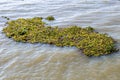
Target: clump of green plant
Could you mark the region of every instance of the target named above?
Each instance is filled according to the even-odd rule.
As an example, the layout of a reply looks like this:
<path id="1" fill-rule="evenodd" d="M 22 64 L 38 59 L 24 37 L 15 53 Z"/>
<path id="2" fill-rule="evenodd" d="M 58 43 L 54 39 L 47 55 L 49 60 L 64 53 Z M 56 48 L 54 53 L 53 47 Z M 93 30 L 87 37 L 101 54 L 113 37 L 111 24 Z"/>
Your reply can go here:
<path id="1" fill-rule="evenodd" d="M 46 20 L 51 21 L 55 20 L 56 19 L 52 16 L 49 16 L 45 18 Z"/>
<path id="2" fill-rule="evenodd" d="M 96 33 L 92 27 L 90 27 L 82 28 L 78 26 L 71 26 L 66 28 L 62 28 L 47 26 L 46 27 L 45 22 L 43 22 L 41 17 L 33 17 L 35 18 L 31 18 L 23 19 L 25 18 L 20 18 L 16 20 L 9 21 L 7 27 L 4 28 L 3 31 L 9 38 L 13 38 L 16 41 L 22 42 L 37 43 L 44 43 L 53 44 L 57 46 L 63 47 L 64 46 L 75 46 L 83 51 L 84 54 L 88 56 L 97 56 L 109 54 L 116 51 L 117 49 L 115 47 L 115 42 L 112 38 L 105 34 L 101 34 L 97 32 Z"/>

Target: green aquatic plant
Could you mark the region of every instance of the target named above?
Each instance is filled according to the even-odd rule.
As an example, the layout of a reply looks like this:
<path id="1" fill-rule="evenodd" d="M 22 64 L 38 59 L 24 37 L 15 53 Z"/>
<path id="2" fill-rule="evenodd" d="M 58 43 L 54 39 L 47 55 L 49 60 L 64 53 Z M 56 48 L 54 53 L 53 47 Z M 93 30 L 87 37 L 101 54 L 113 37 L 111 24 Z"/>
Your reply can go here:
<path id="1" fill-rule="evenodd" d="M 62 47 L 65 46 L 71 46 L 69 47 L 75 46 L 83 51 L 84 54 L 88 56 L 97 56 L 109 54 L 116 51 L 118 50 L 115 47 L 115 42 L 112 37 L 111 37 L 106 34 L 101 34 L 97 32 L 95 32 L 93 28 L 89 26 L 90 27 L 82 28 L 78 26 L 72 26 L 65 28 L 61 28 L 48 26 L 44 25 L 47 24 L 41 20 L 43 19 L 40 17 L 35 17 L 33 18 L 26 18 L 28 19 L 21 18 L 7 22 L 7 27 L 4 28 L 3 31 L 9 38 L 13 38 L 16 41 L 22 42 L 37 43 L 45 43 L 51 44 Z"/>
<path id="2" fill-rule="evenodd" d="M 52 16 L 47 16 L 45 19 L 49 21 L 52 21 L 56 19 Z"/>

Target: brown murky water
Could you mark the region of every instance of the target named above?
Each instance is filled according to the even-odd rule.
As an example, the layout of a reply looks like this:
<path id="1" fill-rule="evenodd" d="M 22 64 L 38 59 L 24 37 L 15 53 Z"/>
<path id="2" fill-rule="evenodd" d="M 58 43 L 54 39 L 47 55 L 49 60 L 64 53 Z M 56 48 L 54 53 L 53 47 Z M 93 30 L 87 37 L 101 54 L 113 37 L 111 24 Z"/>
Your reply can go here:
<path id="1" fill-rule="evenodd" d="M 4 29 L 4 24 L 6 20 L 0 17 L 0 80 L 120 80 L 120 52 L 113 54 L 107 56 L 95 57 L 90 58 L 83 55 L 81 51 L 74 47 L 62 47 L 64 48 L 49 45 L 45 44 L 35 44 L 23 43 L 19 43 L 7 38 L 2 32 L 3 27 Z M 92 26 L 98 31 L 102 33 L 107 33 L 115 39 L 118 43 L 117 42 L 117 46 L 120 50 L 120 1 L 116 0 L 62 0 L 1 0 L 0 3 L 0 16 L 6 16 L 12 19 L 12 20 L 16 19 L 20 17 L 29 18 L 27 17 L 41 16 L 45 17 L 49 15 L 51 15 L 55 16 L 56 20 L 52 22 L 48 24 L 56 26 L 57 25 L 61 27 L 71 25 L 77 25 L 85 27 L 86 26 Z"/>

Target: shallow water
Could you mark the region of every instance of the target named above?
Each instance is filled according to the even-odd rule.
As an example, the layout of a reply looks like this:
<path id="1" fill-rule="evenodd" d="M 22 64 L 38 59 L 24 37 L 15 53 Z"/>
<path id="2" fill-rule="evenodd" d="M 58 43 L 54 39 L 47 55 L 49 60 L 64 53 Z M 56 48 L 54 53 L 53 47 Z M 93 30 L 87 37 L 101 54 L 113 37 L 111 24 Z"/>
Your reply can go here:
<path id="1" fill-rule="evenodd" d="M 8 39 L 2 32 L 2 30 L 6 21 L 6 20 L 1 17 L 0 18 L 0 80 L 120 80 L 120 52 L 115 53 L 107 56 L 103 56 L 95 58 L 95 57 L 90 58 L 85 56 L 81 51 L 74 47 L 63 47 L 63 48 L 45 44 L 38 44 L 20 43 L 16 42 L 11 39 Z M 13 20 L 22 17 L 27 18 L 37 16 L 41 16 L 45 17 L 49 15 L 51 15 L 55 16 L 56 20 L 52 22 L 49 22 L 49 25 L 57 26 L 61 27 L 65 27 L 69 25 L 78 25 L 83 27 L 90 26 L 94 27 L 96 30 L 102 33 L 106 33 L 113 37 L 117 42 L 117 46 L 119 50 L 120 48 L 120 2 L 119 0 L 1 0 L 0 3 L 0 16 L 6 16 Z"/>

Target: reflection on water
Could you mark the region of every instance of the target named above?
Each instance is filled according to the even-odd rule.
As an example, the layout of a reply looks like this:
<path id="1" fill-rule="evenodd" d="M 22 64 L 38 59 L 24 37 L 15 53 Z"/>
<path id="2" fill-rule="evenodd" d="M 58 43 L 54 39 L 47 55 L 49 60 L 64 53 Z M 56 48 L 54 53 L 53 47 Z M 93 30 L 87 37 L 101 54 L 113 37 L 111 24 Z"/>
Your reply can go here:
<path id="1" fill-rule="evenodd" d="M 106 56 L 103 56 L 95 58 L 96 57 L 89 58 L 84 55 L 83 55 L 81 51 L 74 47 L 62 47 L 64 48 L 53 46 L 54 45 L 42 44 L 38 44 L 20 43 L 16 42 L 11 39 L 8 39 L 2 32 L 3 27 L 4 29 L 4 24 L 6 20 L 0 17 L 0 80 L 119 80 L 120 78 L 120 52 Z M 69 25 L 78 25 L 83 27 L 87 26 L 91 26 L 93 27 L 98 31 L 102 33 L 106 33 L 113 37 L 118 43 L 117 42 L 117 46 L 120 50 L 120 5 L 120 1 L 116 0 L 99 0 L 101 1 L 95 0 L 47 0 L 1 0 L 0 3 L 0 16 L 6 16 L 12 19 L 12 20 L 16 19 L 20 17 L 29 18 L 27 17 L 41 16 L 45 17 L 49 15 L 54 15 L 56 19 L 55 21 L 51 22 L 49 22 L 49 25 L 64 27 L 68 26 Z"/>

